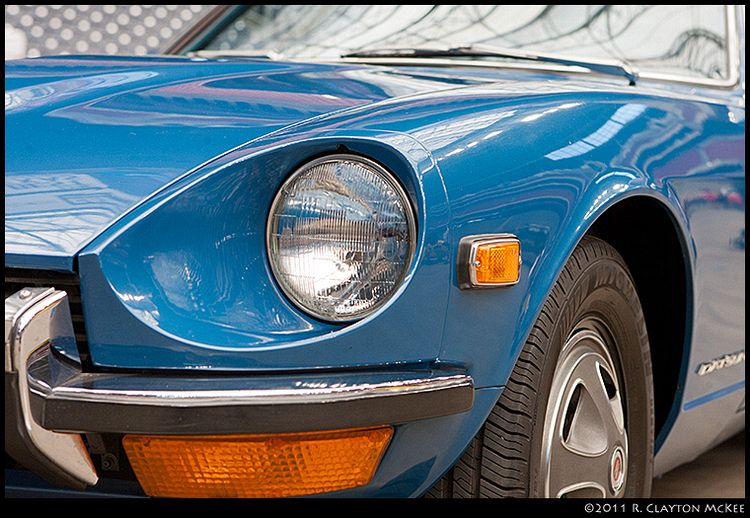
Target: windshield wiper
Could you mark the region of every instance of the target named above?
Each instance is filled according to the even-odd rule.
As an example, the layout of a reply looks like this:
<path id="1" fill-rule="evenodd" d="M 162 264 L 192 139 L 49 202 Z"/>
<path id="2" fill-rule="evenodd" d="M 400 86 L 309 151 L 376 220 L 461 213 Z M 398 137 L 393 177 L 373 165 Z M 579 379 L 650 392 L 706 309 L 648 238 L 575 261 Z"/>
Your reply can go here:
<path id="1" fill-rule="evenodd" d="M 424 58 L 447 57 L 487 57 L 508 58 L 583 67 L 593 71 L 609 75 L 615 75 L 627 77 L 631 85 L 635 85 L 638 75 L 636 68 L 626 61 L 614 59 L 580 58 L 540 52 L 483 45 L 478 44 L 446 48 L 413 48 L 377 49 L 360 51 L 343 54 L 341 58 Z"/>

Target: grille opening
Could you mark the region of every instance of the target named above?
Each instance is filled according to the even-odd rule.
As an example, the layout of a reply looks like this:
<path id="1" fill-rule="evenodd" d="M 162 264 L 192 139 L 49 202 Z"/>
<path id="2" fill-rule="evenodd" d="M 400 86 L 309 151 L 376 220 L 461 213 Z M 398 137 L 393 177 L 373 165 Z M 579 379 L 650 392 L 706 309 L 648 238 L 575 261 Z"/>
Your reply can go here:
<path id="1" fill-rule="evenodd" d="M 26 287 L 52 287 L 67 293 L 78 352 L 84 369 L 90 368 L 88 343 L 83 316 L 80 287 L 80 281 L 78 275 L 74 273 L 39 270 L 33 270 L 5 268 L 5 298 Z"/>

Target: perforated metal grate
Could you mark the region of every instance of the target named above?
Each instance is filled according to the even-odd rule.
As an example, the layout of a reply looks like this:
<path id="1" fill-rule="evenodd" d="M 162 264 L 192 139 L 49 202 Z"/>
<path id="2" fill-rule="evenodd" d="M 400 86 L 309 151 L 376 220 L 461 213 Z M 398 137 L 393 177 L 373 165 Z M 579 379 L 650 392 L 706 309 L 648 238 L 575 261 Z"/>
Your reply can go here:
<path id="1" fill-rule="evenodd" d="M 6 58 L 27 57 L 58 54 L 112 54 L 141 55 L 158 52 L 169 41 L 204 15 L 214 5 L 5 5 Z"/>

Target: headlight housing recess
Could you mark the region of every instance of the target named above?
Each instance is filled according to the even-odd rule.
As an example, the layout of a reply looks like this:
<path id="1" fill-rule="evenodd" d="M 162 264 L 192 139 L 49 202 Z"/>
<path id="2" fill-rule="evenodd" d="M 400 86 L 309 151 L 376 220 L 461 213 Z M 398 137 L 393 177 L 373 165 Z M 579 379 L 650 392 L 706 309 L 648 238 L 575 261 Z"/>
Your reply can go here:
<path id="1" fill-rule="evenodd" d="M 399 286 L 410 264 L 415 251 L 416 231 L 413 210 L 404 189 L 386 169 L 372 161 L 355 155 L 330 155 L 309 162 L 293 173 L 282 186 L 272 204 L 267 228 L 267 243 L 271 269 L 283 292 L 299 307 L 317 318 L 330 321 L 352 321 L 366 316 L 384 303 Z"/>

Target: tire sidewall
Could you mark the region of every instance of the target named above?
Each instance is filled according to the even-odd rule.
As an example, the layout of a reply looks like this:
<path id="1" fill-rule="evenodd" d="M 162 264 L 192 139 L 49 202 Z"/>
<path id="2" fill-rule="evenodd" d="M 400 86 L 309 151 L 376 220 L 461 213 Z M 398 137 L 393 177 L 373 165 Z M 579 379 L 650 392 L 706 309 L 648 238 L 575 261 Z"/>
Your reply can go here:
<path id="1" fill-rule="evenodd" d="M 542 477 L 542 441 L 547 410 L 553 378 L 562 347 L 583 321 L 595 321 L 598 332 L 602 335 L 615 365 L 619 384 L 622 389 L 626 428 L 628 436 L 628 465 L 625 497 L 646 497 L 650 495 L 653 472 L 654 414 L 653 386 L 650 355 L 644 319 L 634 284 L 621 258 L 615 253 L 611 256 L 599 257 L 582 264 L 582 272 L 572 280 L 572 289 L 568 288 L 560 306 L 550 305 L 553 326 L 540 376 L 539 397 L 533 416 L 534 420 L 530 452 L 529 496 L 544 497 L 544 481 Z"/>

